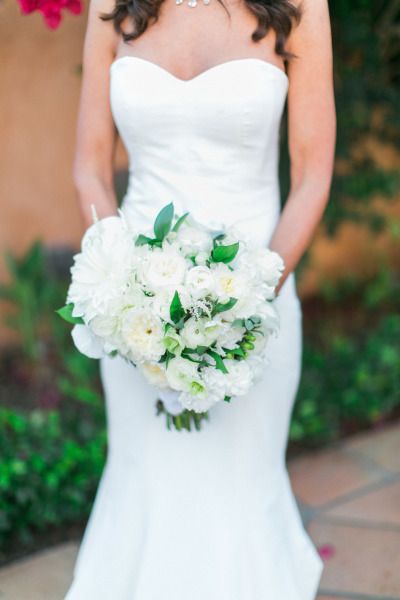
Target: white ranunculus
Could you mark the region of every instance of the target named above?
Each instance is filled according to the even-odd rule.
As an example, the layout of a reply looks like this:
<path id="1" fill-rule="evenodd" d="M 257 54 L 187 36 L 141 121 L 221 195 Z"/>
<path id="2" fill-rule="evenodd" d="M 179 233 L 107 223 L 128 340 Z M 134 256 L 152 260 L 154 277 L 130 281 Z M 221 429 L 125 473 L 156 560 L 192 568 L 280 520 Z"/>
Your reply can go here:
<path id="1" fill-rule="evenodd" d="M 193 393 L 194 391 L 203 389 L 200 374 L 198 371 L 197 364 L 188 360 L 184 359 L 180 357 L 176 357 L 169 361 L 168 366 L 166 369 L 166 376 L 169 384 L 172 389 L 180 391 Z"/>
<path id="2" fill-rule="evenodd" d="M 164 353 L 165 349 L 162 342 L 163 334 L 163 329 L 161 320 L 147 309 L 130 309 L 123 315 L 121 329 L 121 334 L 129 355 L 134 362 L 153 361 L 158 361 Z"/>
<path id="3" fill-rule="evenodd" d="M 166 377 L 165 368 L 162 364 L 151 362 L 146 361 L 139 364 L 139 368 L 149 383 L 161 389 L 169 389 L 168 382 Z"/>
<path id="4" fill-rule="evenodd" d="M 215 281 L 212 270 L 205 266 L 197 266 L 192 268 L 186 273 L 185 282 L 186 288 L 194 299 L 198 299 L 214 293 L 215 285 Z"/>
<path id="5" fill-rule="evenodd" d="M 81 353 L 90 358 L 99 359 L 104 356 L 103 344 L 101 338 L 94 334 L 87 325 L 77 324 L 72 329 L 71 333 L 75 346 Z"/>
<path id="6" fill-rule="evenodd" d="M 128 279 L 132 270 L 132 247 L 133 243 L 130 234 L 119 217 L 108 217 L 91 226 L 84 235 L 82 243 L 82 251 L 74 257 L 74 264 L 71 269 L 72 281 L 68 291 L 67 303 L 74 303 L 74 316 L 83 316 L 87 323 L 95 316 L 99 314 L 107 315 L 112 304 L 126 291 Z"/>
<path id="7" fill-rule="evenodd" d="M 253 373 L 247 361 L 229 360 L 224 361 L 228 372 L 225 376 L 226 382 L 226 394 L 229 396 L 243 396 L 248 392 L 253 382 Z"/>
<path id="8" fill-rule="evenodd" d="M 177 233 L 177 240 L 185 256 L 194 256 L 200 253 L 206 253 L 209 255 L 213 246 L 213 239 L 209 232 L 204 228 L 198 224 L 192 226 L 185 221 L 179 229 Z"/>
<path id="9" fill-rule="evenodd" d="M 217 339 L 222 328 L 221 321 L 216 319 L 210 320 L 204 318 L 196 319 L 195 317 L 191 317 L 186 321 L 184 326 L 180 333 L 182 339 L 188 348 L 195 348 L 198 346 L 211 346 Z"/>

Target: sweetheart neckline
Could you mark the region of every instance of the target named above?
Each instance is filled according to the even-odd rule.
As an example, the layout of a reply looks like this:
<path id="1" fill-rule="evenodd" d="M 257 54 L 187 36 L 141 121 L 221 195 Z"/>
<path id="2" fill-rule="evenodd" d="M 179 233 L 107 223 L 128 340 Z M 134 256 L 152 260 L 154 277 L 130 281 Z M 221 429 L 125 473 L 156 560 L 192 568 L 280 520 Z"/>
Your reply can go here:
<path id="1" fill-rule="evenodd" d="M 169 70 L 154 62 L 138 56 L 130 55 L 123 55 L 116 58 L 111 62 L 110 69 L 120 62 L 126 59 L 132 60 L 136 60 L 149 65 L 162 72 L 163 72 L 172 79 L 182 84 L 189 84 L 197 81 L 209 74 L 221 68 L 234 65 L 236 63 L 248 62 L 251 61 L 262 65 L 281 75 L 288 84 L 289 80 L 288 75 L 279 67 L 268 61 L 255 57 L 248 57 L 233 59 L 219 63 L 208 68 L 193 77 L 189 79 L 183 79 L 173 74 Z"/>

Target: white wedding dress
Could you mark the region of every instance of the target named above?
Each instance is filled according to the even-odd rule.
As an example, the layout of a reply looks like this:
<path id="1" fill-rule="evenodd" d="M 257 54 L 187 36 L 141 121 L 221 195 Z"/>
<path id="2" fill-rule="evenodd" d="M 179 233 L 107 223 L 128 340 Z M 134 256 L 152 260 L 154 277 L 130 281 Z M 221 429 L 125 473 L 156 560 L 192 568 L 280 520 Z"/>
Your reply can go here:
<path id="1" fill-rule="evenodd" d="M 155 391 L 133 366 L 118 358 L 104 358 L 100 364 L 107 409 L 109 441 L 108 458 L 76 564 L 74 580 L 65 600 L 314 600 L 323 564 L 301 521 L 285 468 L 285 453 L 289 422 L 301 370 L 301 307 L 292 273 L 283 285 L 277 301 L 281 316 L 281 333 L 269 345 L 269 363 L 263 377 L 246 397 L 215 405 L 199 433 L 166 429 L 165 416 L 155 416 Z M 161 207 L 172 201 L 179 215 L 188 210 L 198 221 L 215 229 L 233 225 L 261 245 L 267 246 L 279 218 L 280 201 L 278 177 L 279 127 L 289 81 L 283 70 L 258 58 L 240 58 L 216 65 L 190 80 L 181 80 L 154 63 L 136 56 L 118 57 L 111 66 L 111 105 L 115 121 L 130 157 L 130 181 L 122 207 L 128 219 L 147 228 Z"/>

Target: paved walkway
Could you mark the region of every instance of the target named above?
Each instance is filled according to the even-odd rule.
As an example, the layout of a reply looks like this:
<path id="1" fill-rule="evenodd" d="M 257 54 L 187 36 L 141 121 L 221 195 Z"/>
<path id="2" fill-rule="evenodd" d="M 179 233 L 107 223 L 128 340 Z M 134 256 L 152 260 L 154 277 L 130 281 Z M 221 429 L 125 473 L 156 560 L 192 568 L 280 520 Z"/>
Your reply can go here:
<path id="1" fill-rule="evenodd" d="M 400 424 L 369 434 L 359 435 L 344 443 L 323 451 L 292 460 L 289 466 L 293 487 L 299 502 L 305 523 L 325 562 L 319 600 L 400 600 Z M 62 600 L 69 583 L 77 546 L 69 543 L 43 553 L 0 570 L 0 600 Z"/>

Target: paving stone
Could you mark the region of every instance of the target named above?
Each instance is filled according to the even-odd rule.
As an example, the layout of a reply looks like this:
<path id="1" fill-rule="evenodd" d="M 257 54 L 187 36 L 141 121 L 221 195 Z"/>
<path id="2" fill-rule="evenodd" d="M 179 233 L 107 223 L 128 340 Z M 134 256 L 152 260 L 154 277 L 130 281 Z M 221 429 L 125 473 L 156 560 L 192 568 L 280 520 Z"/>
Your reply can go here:
<path id="1" fill-rule="evenodd" d="M 292 460 L 289 464 L 289 471 L 294 492 L 300 501 L 311 507 L 318 507 L 369 484 L 379 481 L 384 477 L 384 473 L 378 468 L 365 463 L 339 449 L 331 449 L 308 455 Z"/>
<path id="2" fill-rule="evenodd" d="M 395 424 L 373 433 L 366 433 L 357 435 L 353 437 L 345 443 L 345 448 L 359 452 L 387 470 L 394 473 L 400 473 L 400 424 Z"/>
<path id="3" fill-rule="evenodd" d="M 372 491 L 353 500 L 342 504 L 326 512 L 328 516 L 342 517 L 355 520 L 367 520 L 376 524 L 384 524 L 400 526 L 400 481 L 388 484 L 376 490 Z"/>
<path id="4" fill-rule="evenodd" d="M 64 596 L 70 583 L 77 550 L 76 544 L 68 543 L 45 552 L 39 553 L 28 559 L 19 561 L 0 570 L 0 600 L 61 600 Z"/>
<path id="5" fill-rule="evenodd" d="M 322 575 L 321 588 L 325 590 L 334 590 L 348 596 L 355 594 L 377 597 L 383 600 L 387 597 L 392 598 L 400 598 L 400 533 L 376 528 L 372 529 L 361 527 L 335 525 L 314 521 L 309 529 L 312 538 L 317 546 L 329 544 L 333 546 L 334 552 L 331 558 L 325 562 L 325 567 Z"/>

